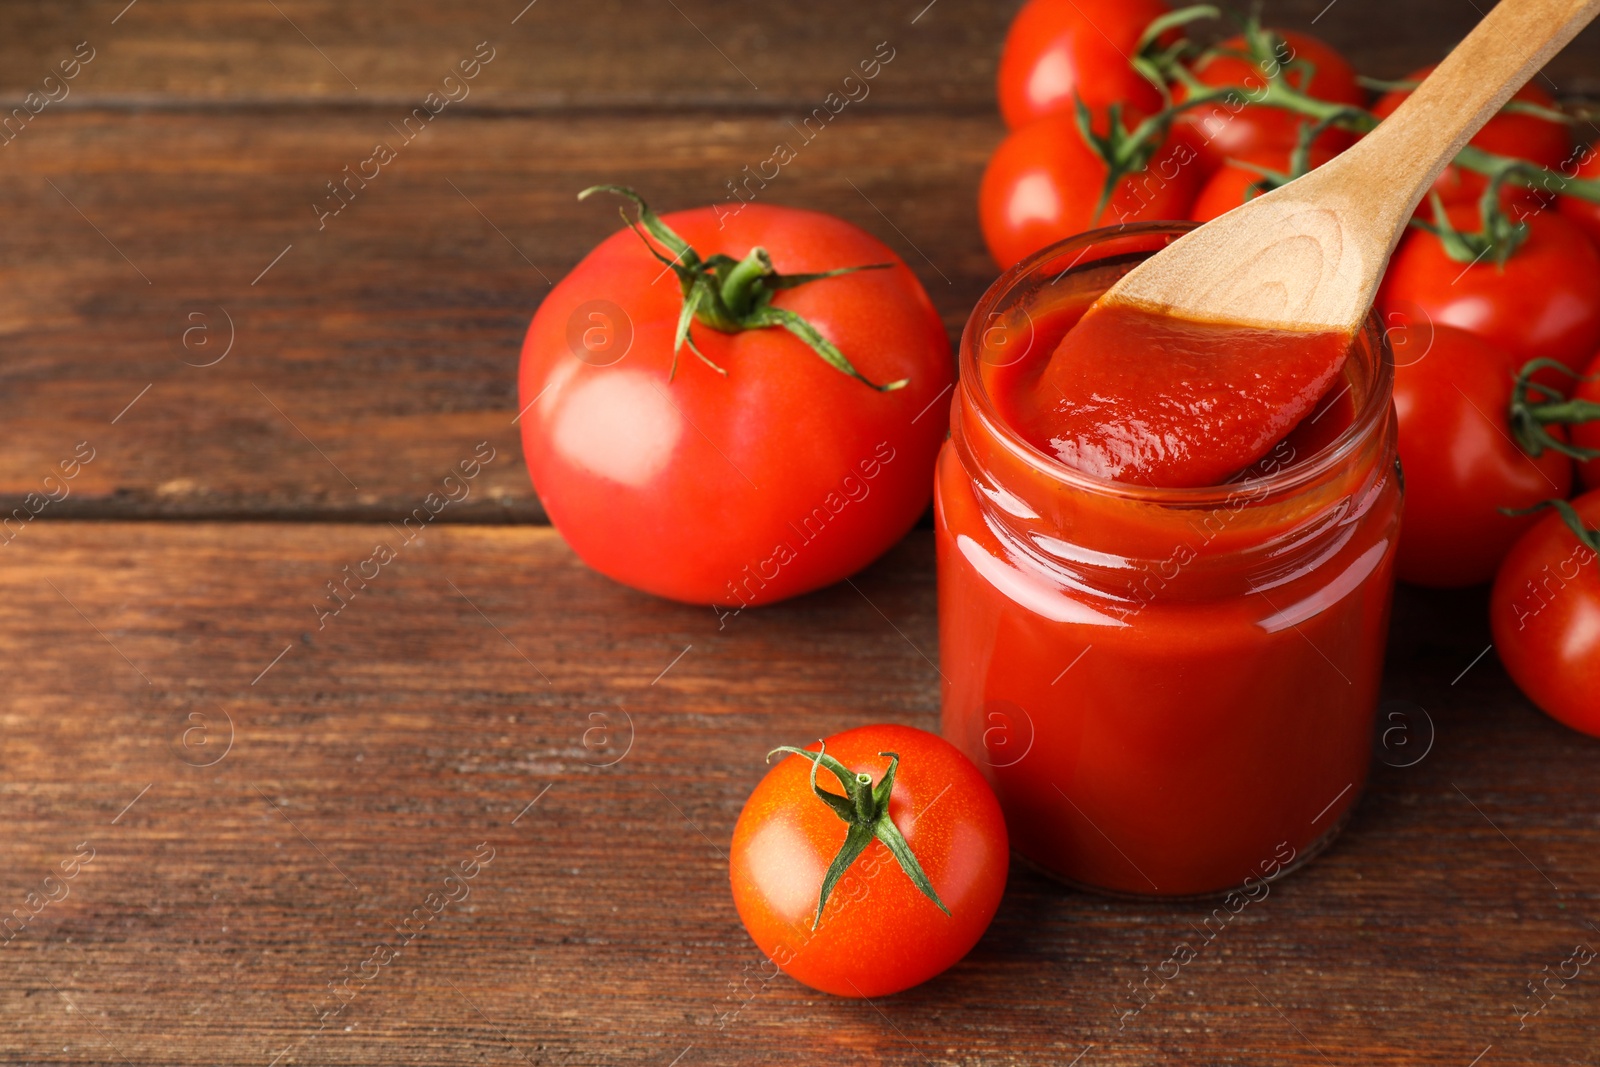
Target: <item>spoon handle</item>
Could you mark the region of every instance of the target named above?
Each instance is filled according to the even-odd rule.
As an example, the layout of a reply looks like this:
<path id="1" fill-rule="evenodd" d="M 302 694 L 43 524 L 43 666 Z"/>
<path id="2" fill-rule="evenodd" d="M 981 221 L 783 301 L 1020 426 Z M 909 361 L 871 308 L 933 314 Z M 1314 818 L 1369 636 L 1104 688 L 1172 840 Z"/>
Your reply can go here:
<path id="1" fill-rule="evenodd" d="M 1600 0 L 1501 0 L 1398 108 L 1352 151 L 1370 177 L 1362 183 L 1367 191 L 1380 194 L 1382 212 L 1399 226 L 1408 219 L 1437 177 L 1472 136 L 1560 49 L 1600 12 Z M 1388 181 L 1370 182 L 1371 171 L 1383 172 Z M 1347 173 L 1357 173 L 1354 159 Z"/>

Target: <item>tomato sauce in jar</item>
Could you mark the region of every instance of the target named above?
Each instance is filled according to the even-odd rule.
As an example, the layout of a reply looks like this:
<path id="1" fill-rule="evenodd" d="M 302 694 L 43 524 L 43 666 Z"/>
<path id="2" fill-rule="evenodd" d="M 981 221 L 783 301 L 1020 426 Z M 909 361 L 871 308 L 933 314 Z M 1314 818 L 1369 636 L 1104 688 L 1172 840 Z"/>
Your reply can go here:
<path id="1" fill-rule="evenodd" d="M 944 734 L 982 768 L 1001 799 L 1016 851 L 1049 873 L 1075 884 L 1113 893 L 1170 896 L 1220 892 L 1301 863 L 1331 841 L 1363 788 L 1369 761 L 1393 583 L 1392 566 L 1401 505 L 1390 358 L 1375 320 L 1362 329 L 1319 403 L 1252 465 L 1217 484 L 1176 488 L 1109 480 L 1068 464 L 1023 428 L 1031 415 L 1024 400 L 1063 338 L 1097 297 L 1144 258 L 1180 237 L 1188 225 L 1161 223 L 1090 232 L 1039 253 L 1008 271 L 981 299 L 962 337 L 960 382 L 935 483 Z"/>

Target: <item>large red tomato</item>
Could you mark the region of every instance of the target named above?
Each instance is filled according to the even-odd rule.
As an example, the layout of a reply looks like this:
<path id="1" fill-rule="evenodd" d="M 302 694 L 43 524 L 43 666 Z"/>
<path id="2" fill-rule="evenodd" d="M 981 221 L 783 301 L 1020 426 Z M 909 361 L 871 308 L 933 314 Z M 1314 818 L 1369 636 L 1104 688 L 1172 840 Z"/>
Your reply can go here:
<path id="1" fill-rule="evenodd" d="M 936 976 L 966 955 L 989 925 L 1005 888 L 1009 858 L 1008 836 L 998 801 L 977 768 L 952 745 L 935 735 L 905 726 L 873 725 L 846 731 L 824 740 L 825 768 L 796 753 L 782 760 L 759 783 L 740 813 L 730 848 L 730 882 L 739 917 L 762 952 L 793 978 L 817 989 L 842 996 L 875 997 L 897 992 Z M 843 876 L 825 884 L 829 869 L 843 862 Z M 904 848 L 911 860 L 895 855 Z"/>
<path id="2" fill-rule="evenodd" d="M 1527 160 L 1543 167 L 1556 170 L 1569 158 L 1571 137 L 1566 124 L 1524 113 L 1505 111 L 1493 117 L 1469 143 L 1494 154 Z M 1485 190 L 1486 180 L 1482 175 L 1453 166 L 1446 167 L 1433 188 L 1448 203 L 1474 200 Z M 1554 110 L 1558 107 L 1555 100 L 1535 83 L 1529 82 L 1514 95 L 1514 100 Z M 1394 90 L 1381 97 L 1371 110 L 1380 118 L 1388 118 L 1412 90 Z M 1430 65 L 1412 73 L 1404 80 L 1420 82 L 1435 69 Z"/>
<path id="3" fill-rule="evenodd" d="M 1554 508 L 1515 545 L 1505 560 L 1491 594 L 1491 627 L 1500 660 L 1518 686 L 1543 711 L 1574 729 L 1600 738 L 1600 560 L 1600 490 L 1579 498 L 1566 509 Z M 1584 531 L 1581 539 L 1573 524 Z"/>
<path id="4" fill-rule="evenodd" d="M 1075 97 L 1094 107 L 1121 102 L 1154 113 L 1163 103 L 1158 89 L 1129 63 L 1141 35 L 1153 20 L 1171 11 L 1162 0 L 1030 0 L 1016 16 L 1006 38 L 999 63 L 998 92 L 1002 117 L 1010 128 L 1017 129 L 1047 115 L 1073 112 Z"/>
<path id="5" fill-rule="evenodd" d="M 1575 226 L 1551 211 L 1530 216 L 1528 237 L 1502 266 L 1492 253 L 1471 264 L 1451 257 L 1438 236 L 1413 228 L 1402 239 L 1392 259 L 1380 291 L 1379 306 L 1385 312 L 1414 313 L 1416 320 L 1457 327 L 1482 336 L 1506 351 L 1519 366 L 1539 357 L 1552 358 L 1576 370 L 1584 367 L 1600 344 L 1600 252 Z M 1453 226 L 1464 232 L 1479 227 L 1477 207 L 1461 203 L 1446 210 Z"/>
<path id="6" fill-rule="evenodd" d="M 1490 581 L 1505 554 L 1523 531 L 1538 521 L 1534 516 L 1507 517 L 1500 508 L 1527 509 L 1552 496 L 1566 497 L 1572 483 L 1572 459 L 1548 448 L 1536 460 L 1514 442 L 1508 417 L 1516 369 L 1505 352 L 1477 336 L 1446 326 L 1434 327 L 1431 345 L 1423 356 L 1395 367 L 1394 402 L 1399 424 L 1399 452 L 1406 488 L 1405 510 L 1396 562 L 1398 576 L 1404 581 L 1435 587 L 1467 586 Z"/>
<path id="7" fill-rule="evenodd" d="M 680 255 L 679 264 L 720 265 L 732 290 L 754 279 L 755 288 L 738 298 L 775 325 L 724 333 L 695 320 L 689 338 L 705 359 L 676 348 L 675 332 L 685 300 L 678 278 L 627 228 L 615 233 L 581 261 L 545 298 L 528 330 L 522 353 L 519 406 L 524 449 L 533 481 L 551 521 L 585 563 L 634 588 L 688 602 L 740 606 L 770 602 L 833 583 L 865 566 L 907 532 L 929 503 L 933 463 L 947 428 L 941 401 L 953 382 L 953 360 L 946 330 L 918 280 L 890 249 L 857 227 L 824 214 L 749 203 L 733 213 L 705 208 L 646 219 L 675 233 L 695 251 Z M 905 379 L 904 387 L 884 392 L 839 370 L 783 325 L 797 316 L 867 379 L 883 385 Z M 882 263 L 890 266 L 775 288 L 751 250 L 759 247 L 785 277 Z"/>
<path id="8" fill-rule="evenodd" d="M 1101 214 L 1094 215 L 1109 171 L 1105 160 L 1085 140 L 1073 114 L 1047 117 L 1008 135 L 989 160 L 979 190 L 980 223 L 991 255 L 1005 269 L 1033 252 L 1098 226 L 1140 221 L 1187 218 L 1200 175 L 1195 150 L 1186 139 L 1170 138 L 1152 157 L 1145 168 L 1122 179 Z M 1102 132 L 1107 118 L 1103 112 L 1096 115 L 1096 132 Z M 1137 114 L 1126 117 L 1129 125 L 1137 124 Z"/>
<path id="9" fill-rule="evenodd" d="M 1191 127 L 1204 146 L 1204 154 L 1218 166 L 1226 158 L 1244 159 L 1264 150 L 1292 148 L 1309 119 L 1281 108 L 1249 103 L 1265 90 L 1269 70 L 1236 55 L 1217 55 L 1202 61 L 1193 72 L 1204 85 L 1214 88 L 1237 88 L 1236 96 L 1182 113 L 1182 121 Z M 1280 46 L 1273 60 L 1282 70 L 1282 76 L 1289 84 L 1316 99 L 1359 107 L 1366 99 L 1353 67 L 1335 49 L 1309 34 L 1279 30 Z M 1314 142 L 1321 149 L 1333 155 L 1355 143 L 1355 135 L 1340 129 L 1327 129 Z M 1242 36 L 1228 39 L 1218 47 L 1229 52 L 1246 53 L 1248 44 Z M 1176 99 L 1187 99 L 1187 92 L 1175 89 Z M 1307 65 L 1314 68 L 1308 80 Z"/>

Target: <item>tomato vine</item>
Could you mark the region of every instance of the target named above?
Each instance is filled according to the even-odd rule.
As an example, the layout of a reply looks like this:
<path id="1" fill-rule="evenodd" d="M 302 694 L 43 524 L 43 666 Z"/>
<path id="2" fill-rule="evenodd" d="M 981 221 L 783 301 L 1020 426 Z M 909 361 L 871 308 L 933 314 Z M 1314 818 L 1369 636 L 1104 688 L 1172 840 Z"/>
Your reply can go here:
<path id="1" fill-rule="evenodd" d="M 1600 459 L 1600 450 L 1576 446 L 1551 433 L 1549 427 L 1555 425 L 1567 426 L 1600 420 L 1600 403 L 1579 398 L 1568 398 L 1560 391 L 1534 380 L 1534 376 L 1545 370 L 1588 382 L 1561 362 L 1553 359 L 1541 358 L 1529 362 L 1519 373 L 1510 404 L 1510 424 L 1515 438 L 1524 451 L 1536 458 L 1549 449 L 1581 461 Z"/>
<path id="2" fill-rule="evenodd" d="M 1301 84 L 1309 84 L 1316 66 L 1300 58 L 1285 58 L 1287 46 L 1280 34 L 1262 27 L 1257 16 L 1239 18 L 1246 49 L 1200 48 L 1186 38 L 1162 45 L 1163 35 L 1197 21 L 1222 17 L 1220 8 L 1205 4 L 1181 8 L 1150 22 L 1130 63 L 1161 91 L 1164 107 L 1129 130 L 1114 110 L 1108 132 L 1101 137 L 1089 133 L 1087 108 L 1078 102 L 1079 127 L 1089 145 L 1106 161 L 1108 171 L 1096 217 L 1105 208 L 1120 181 L 1145 167 L 1158 145 L 1167 137 L 1174 119 L 1182 113 L 1218 103 L 1281 109 L 1313 120 L 1300 128 L 1287 175 L 1279 175 L 1285 182 L 1308 171 L 1311 149 L 1318 136 L 1335 127 L 1358 135 L 1371 132 L 1382 121 L 1373 112 L 1361 107 L 1318 99 L 1296 86 L 1287 75 L 1293 71 L 1304 75 Z M 1498 259 L 1511 255 L 1521 238 L 1520 221 L 1506 221 L 1498 203 L 1501 190 L 1507 184 L 1545 190 L 1600 203 L 1600 179 L 1584 179 L 1468 145 L 1457 153 L 1454 164 L 1490 179 L 1480 205 L 1484 223 L 1479 236 L 1491 243 Z M 1212 87 L 1199 80 L 1192 67 L 1221 55 L 1242 60 L 1260 70 L 1263 84 L 1247 98 L 1238 86 Z M 1521 101 L 1511 101 L 1505 109 L 1570 122 L 1570 116 Z M 1416 87 L 1414 82 L 1380 83 L 1395 88 Z M 1174 99 L 1173 85 L 1183 88 L 1184 100 Z M 1472 261 L 1481 246 L 1462 261 Z"/>
<path id="3" fill-rule="evenodd" d="M 636 207 L 637 219 L 629 219 L 625 209 L 618 208 L 625 223 L 639 236 L 653 256 L 676 274 L 685 299 L 676 329 L 669 380 L 675 375 L 677 354 L 685 345 L 711 369 L 725 376 L 727 372 L 703 354 L 692 338 L 691 327 L 694 321 L 722 333 L 779 326 L 794 335 L 833 368 L 883 393 L 905 387 L 908 378 L 880 385 L 868 380 L 831 341 L 801 315 L 771 303 L 774 293 L 824 279 L 866 270 L 888 269 L 893 265 L 885 263 L 846 267 L 823 272 L 785 275 L 777 271 L 766 249 L 756 246 L 739 261 L 722 253 L 703 258 L 655 214 L 635 191 L 621 185 L 596 185 L 577 194 L 580 201 L 597 192 L 609 192 L 629 199 Z M 657 243 L 673 255 L 663 255 Z"/>

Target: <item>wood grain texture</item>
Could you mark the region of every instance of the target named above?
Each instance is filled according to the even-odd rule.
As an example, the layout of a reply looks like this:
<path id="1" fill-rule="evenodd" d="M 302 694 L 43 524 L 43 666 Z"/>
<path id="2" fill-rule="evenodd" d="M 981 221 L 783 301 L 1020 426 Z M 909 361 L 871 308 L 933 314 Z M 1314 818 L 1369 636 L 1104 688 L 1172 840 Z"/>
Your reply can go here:
<path id="1" fill-rule="evenodd" d="M 100 50 L 62 106 L 218 106 L 353 101 L 392 104 L 414 102 L 481 39 L 504 45 L 507 62 L 493 67 L 474 89 L 470 104 L 497 109 L 645 108 L 770 109 L 816 102 L 881 40 L 904 47 L 903 56 L 874 89 L 877 101 L 900 109 L 959 108 L 993 112 L 993 72 L 1006 27 L 1019 4 L 944 0 L 867 4 L 838 0 L 753 5 L 726 0 L 586 0 L 578 4 L 539 0 L 513 25 L 528 0 L 497 0 L 492 4 L 411 0 L 372 5 L 322 0 L 139 0 L 129 9 L 126 0 L 16 0 L 5 7 L 6 34 L 0 37 L 0 98 L 21 97 L 84 39 Z M 1262 6 L 1272 24 L 1317 33 L 1349 55 L 1364 73 L 1392 79 L 1439 58 L 1476 23 L 1488 5 L 1446 0 L 1333 0 L 1270 0 Z M 1590 60 L 1600 32 L 1591 30 L 1547 72 L 1560 91 L 1594 96 L 1600 81 Z"/>
<path id="2" fill-rule="evenodd" d="M 249 118 L 167 113 L 47 112 L 9 149 L 0 194 L 25 206 L 0 238 L 0 331 L 9 357 L 0 368 L 0 502 L 9 513 L 80 440 L 100 450 L 58 509 L 68 515 L 404 517 L 477 442 L 488 441 L 506 458 L 486 470 L 478 493 L 442 516 L 447 521 L 539 518 L 516 438 L 515 372 L 523 333 L 544 292 L 620 222 L 611 204 L 577 202 L 575 192 L 600 180 L 635 184 L 662 210 L 697 206 L 727 194 L 722 184 L 769 156 L 780 138 L 798 143 L 797 155 L 760 196 L 832 212 L 873 231 L 910 262 L 956 333 L 994 272 L 977 232 L 975 186 L 1000 130 L 990 118 L 843 114 L 806 145 L 783 118 L 497 117 L 453 115 L 447 108 L 409 145 L 389 128 L 386 112 L 262 113 Z M 368 156 L 379 137 L 395 144 L 399 155 L 336 216 L 320 221 L 312 204 L 330 199 L 324 184 Z"/>
<path id="3" fill-rule="evenodd" d="M 0 153 L 0 189 L 11 208 L 0 241 L 0 503 L 6 513 L 74 469 L 69 494 L 0 542 L 0 857 L 0 1064 L 707 1064 L 1467 1064 L 1596 1062 L 1590 970 L 1519 1030 L 1528 987 L 1600 933 L 1596 746 L 1531 710 L 1488 654 L 1481 595 L 1400 595 L 1391 647 L 1389 745 L 1350 827 L 1331 852 L 1243 913 L 1122 1030 L 1130 992 L 1206 919 L 1202 905 L 1121 903 L 1065 891 L 1019 865 L 993 929 L 963 964 L 925 987 L 872 1004 L 838 1001 L 770 975 L 730 908 L 723 849 L 768 748 L 876 720 L 937 726 L 936 622 L 930 537 L 917 533 L 854 582 L 733 619 L 635 594 L 584 569 L 540 519 L 515 443 L 513 373 L 523 328 L 547 286 L 617 224 L 606 206 L 577 206 L 573 192 L 599 179 L 634 182 L 663 210 L 712 202 L 882 39 L 899 49 L 871 91 L 783 170 L 771 199 L 839 213 L 887 240 L 918 271 L 953 333 L 993 274 L 976 232 L 975 183 L 1001 129 L 992 107 L 993 61 L 1015 3 L 737 5 L 727 0 L 540 0 L 512 27 L 524 2 L 339 4 L 326 0 L 21 0 L 0 7 L 0 94 L 15 104 L 84 39 L 97 58 Z M 1274 22 L 1321 33 L 1383 77 L 1435 59 L 1480 16 L 1468 3 L 1297 0 L 1267 7 Z M 501 49 L 474 85 L 320 232 L 311 202 L 485 38 Z M 496 851 L 469 887 L 319 1034 L 318 1010 L 482 842 Z M 462 500 L 406 545 L 397 523 L 485 440 L 496 452 Z M 320 620 L 316 605 L 382 541 L 399 553 L 337 616 Z M 1595 89 L 1593 30 L 1550 67 L 1560 91 Z M 271 518 L 275 522 L 71 521 L 75 518 Z M 2 921 L 20 907 L 30 919 L 13 938 Z M 82 842 L 95 856 L 61 881 Z"/>
<path id="4" fill-rule="evenodd" d="M 585 570 L 548 529 L 440 527 L 410 546 L 321 631 L 310 606 L 330 576 L 394 535 L 386 525 L 40 523 L 0 570 L 0 628 L 12 666 L 0 707 L 0 903 L 11 910 L 85 840 L 95 858 L 0 953 L 0 1058 L 6 1062 L 255 1064 L 324 1063 L 684 1063 L 1065 1064 L 1092 1044 L 1086 1063 L 1465 1064 L 1491 1044 L 1495 1062 L 1594 1063 L 1595 994 L 1587 972 L 1519 1032 L 1527 984 L 1600 936 L 1587 924 L 1600 918 L 1600 788 L 1590 771 L 1600 744 L 1554 725 L 1518 697 L 1490 655 L 1454 680 L 1485 644 L 1480 596 L 1400 596 L 1388 695 L 1415 703 L 1407 748 L 1391 743 L 1375 781 L 1333 850 L 1230 920 L 1146 1009 L 1117 1029 L 1136 982 L 1197 933 L 1205 904 L 1119 902 L 1067 891 L 1018 865 L 996 923 L 969 959 L 927 986 L 868 1005 L 816 995 L 782 977 L 768 979 L 729 902 L 723 852 L 768 748 L 879 719 L 935 728 L 938 692 L 931 536 L 918 533 L 854 582 L 732 619 L 635 594 Z M 329 982 L 348 975 L 482 841 L 496 851 L 463 900 L 360 989 L 334 1026 L 313 1037 Z"/>

